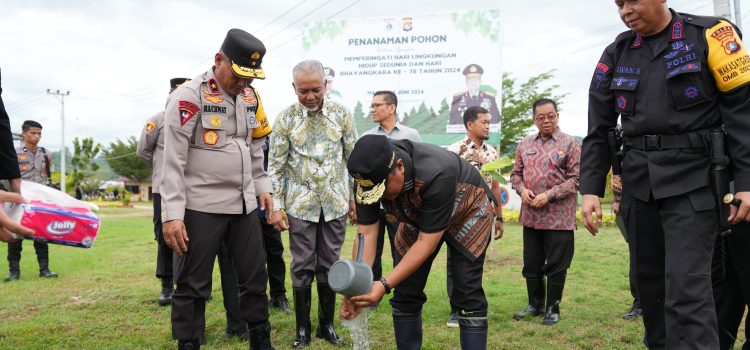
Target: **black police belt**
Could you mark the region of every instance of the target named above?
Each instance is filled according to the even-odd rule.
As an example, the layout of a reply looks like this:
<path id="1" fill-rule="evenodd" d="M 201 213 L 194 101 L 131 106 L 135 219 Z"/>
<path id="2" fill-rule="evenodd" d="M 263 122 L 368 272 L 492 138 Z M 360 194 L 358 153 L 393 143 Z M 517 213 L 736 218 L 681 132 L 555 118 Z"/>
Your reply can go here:
<path id="1" fill-rule="evenodd" d="M 656 151 L 674 149 L 703 149 L 707 151 L 708 147 L 707 141 L 708 131 L 673 135 L 666 134 L 660 135 L 646 135 L 627 137 L 623 137 L 623 145 L 625 149 L 633 149 L 647 151 Z"/>

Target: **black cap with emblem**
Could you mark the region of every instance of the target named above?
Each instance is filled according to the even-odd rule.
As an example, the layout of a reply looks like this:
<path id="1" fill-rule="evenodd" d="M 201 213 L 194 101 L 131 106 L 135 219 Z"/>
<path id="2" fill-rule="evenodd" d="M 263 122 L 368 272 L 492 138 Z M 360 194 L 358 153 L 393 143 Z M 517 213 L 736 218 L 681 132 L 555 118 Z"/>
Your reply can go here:
<path id="1" fill-rule="evenodd" d="M 186 82 L 192 80 L 188 78 L 173 78 L 171 79 L 170 80 L 170 86 L 171 90 L 173 90 L 180 86 L 182 84 Z"/>
<path id="2" fill-rule="evenodd" d="M 242 78 L 265 79 L 265 74 L 261 66 L 262 59 L 266 52 L 264 44 L 258 39 L 244 30 L 234 28 L 229 30 L 221 47 L 221 50 L 229 60 L 234 74 Z"/>
<path id="3" fill-rule="evenodd" d="M 463 75 L 468 76 L 466 77 L 475 76 L 481 76 L 483 73 L 483 68 L 480 66 L 476 64 L 469 64 L 471 65 L 466 66 L 464 70 L 463 71 Z"/>
<path id="4" fill-rule="evenodd" d="M 379 201 L 385 190 L 385 182 L 395 163 L 395 154 L 391 143 L 388 138 L 382 135 L 365 135 L 357 141 L 347 163 L 347 168 L 350 174 L 357 182 L 356 199 L 357 203 L 366 204 L 371 204 Z"/>

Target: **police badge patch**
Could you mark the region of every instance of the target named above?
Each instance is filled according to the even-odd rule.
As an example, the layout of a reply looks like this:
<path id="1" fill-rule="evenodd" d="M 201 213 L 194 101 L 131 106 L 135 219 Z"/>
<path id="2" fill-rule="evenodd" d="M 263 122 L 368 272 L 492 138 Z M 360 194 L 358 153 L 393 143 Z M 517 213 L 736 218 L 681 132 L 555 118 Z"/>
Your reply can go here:
<path id="1" fill-rule="evenodd" d="M 181 125 L 179 126 L 183 126 L 201 109 L 196 105 L 189 101 L 179 101 L 179 105 L 180 121 Z"/>

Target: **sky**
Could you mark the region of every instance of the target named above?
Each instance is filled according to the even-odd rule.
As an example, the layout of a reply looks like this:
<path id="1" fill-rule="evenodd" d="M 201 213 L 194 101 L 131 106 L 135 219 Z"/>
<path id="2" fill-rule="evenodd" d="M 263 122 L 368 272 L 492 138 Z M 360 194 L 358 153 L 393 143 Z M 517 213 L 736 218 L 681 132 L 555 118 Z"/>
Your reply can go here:
<path id="1" fill-rule="evenodd" d="M 70 148 L 72 137 L 91 137 L 106 146 L 114 140 L 139 135 L 146 119 L 164 108 L 171 78 L 183 76 L 192 78 L 211 68 L 213 57 L 230 28 L 242 28 L 262 40 L 268 51 L 262 62 L 268 78 L 252 83 L 260 92 L 268 115 L 273 119 L 276 114 L 296 100 L 292 87 L 291 69 L 298 62 L 309 57 L 298 56 L 303 23 L 329 19 L 389 16 L 393 17 L 498 8 L 502 15 L 503 70 L 521 81 L 543 72 L 555 70 L 553 83 L 561 86 L 557 92 L 567 95 L 561 102 L 560 129 L 573 135 L 584 136 L 586 132 L 587 90 L 596 63 L 606 45 L 626 29 L 618 17 L 614 0 L 525 0 L 420 1 L 368 0 L 181 1 L 129 0 L 69 1 L 1 0 L 3 18 L 0 22 L 0 65 L 4 100 L 14 132 L 18 132 L 25 119 L 35 119 L 44 125 L 41 145 L 53 150 L 61 146 L 61 98 L 47 93 L 47 89 L 71 93 L 65 97 L 65 142 Z M 714 15 L 713 0 L 669 0 L 668 4 L 677 11 L 703 15 Z M 740 10 L 745 32 L 750 32 L 750 4 Z"/>

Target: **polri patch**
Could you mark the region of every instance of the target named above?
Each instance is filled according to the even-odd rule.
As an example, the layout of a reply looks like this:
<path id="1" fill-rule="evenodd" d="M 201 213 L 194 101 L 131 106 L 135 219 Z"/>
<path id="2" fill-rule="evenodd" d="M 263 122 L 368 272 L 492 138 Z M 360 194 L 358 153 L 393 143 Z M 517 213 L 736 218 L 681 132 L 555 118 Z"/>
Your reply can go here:
<path id="1" fill-rule="evenodd" d="M 219 138 L 219 136 L 217 132 L 212 130 L 209 130 L 204 132 L 203 136 L 203 140 L 205 144 L 210 145 L 214 145 L 218 142 Z"/>
<path id="2" fill-rule="evenodd" d="M 201 109 L 196 105 L 189 101 L 179 101 L 180 121 L 182 127 Z"/>
<path id="3" fill-rule="evenodd" d="M 624 95 L 620 95 L 617 99 L 617 104 L 619 108 L 624 110 L 626 108 L 627 104 L 627 100 L 625 96 Z"/>

